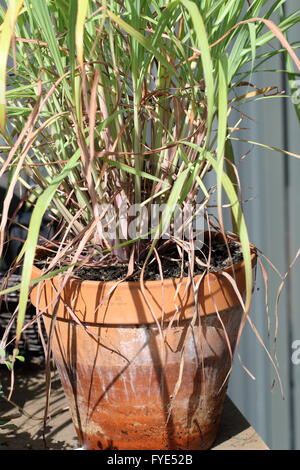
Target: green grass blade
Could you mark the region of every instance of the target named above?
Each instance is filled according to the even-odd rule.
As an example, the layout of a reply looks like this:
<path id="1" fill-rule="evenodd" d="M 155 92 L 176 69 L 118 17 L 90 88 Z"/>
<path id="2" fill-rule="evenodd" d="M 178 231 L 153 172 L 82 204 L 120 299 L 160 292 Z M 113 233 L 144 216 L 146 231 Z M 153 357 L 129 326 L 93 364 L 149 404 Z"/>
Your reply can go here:
<path id="1" fill-rule="evenodd" d="M 243 254 L 243 258 L 245 266 L 246 294 L 245 305 L 245 315 L 249 313 L 251 303 L 253 280 L 251 258 L 250 244 L 247 227 L 245 220 L 237 194 L 233 184 L 228 175 L 223 170 L 222 179 L 222 184 L 226 194 L 230 203 L 231 211 L 237 227 L 237 234 L 239 237 L 241 244 L 241 249 Z M 182 142 L 182 145 L 186 145 L 198 150 L 200 153 L 204 152 L 205 157 L 218 175 L 219 170 L 219 162 L 214 158 L 212 154 L 195 144 L 190 142 Z"/>
<path id="2" fill-rule="evenodd" d="M 6 132 L 6 86 L 7 64 L 11 42 L 14 35 L 14 27 L 23 4 L 23 0 L 10 0 L 9 4 L 2 26 L 0 37 L 0 132 L 4 135 Z"/>
<path id="3" fill-rule="evenodd" d="M 189 13 L 194 26 L 194 30 L 197 37 L 197 44 L 201 54 L 201 58 L 204 74 L 207 98 L 207 127 L 206 146 L 209 148 L 210 137 L 214 112 L 214 101 L 215 89 L 214 82 L 213 65 L 206 31 L 203 19 L 200 13 L 198 6 L 193 2 L 189 0 L 181 0 L 182 5 L 187 9 Z"/>
<path id="4" fill-rule="evenodd" d="M 153 56 L 157 58 L 172 75 L 176 76 L 179 74 L 176 70 L 167 60 L 164 55 L 159 52 L 157 48 L 152 45 L 151 41 L 125 21 L 117 15 L 110 10 L 108 8 L 106 11 L 108 17 L 109 17 L 123 29 L 131 36 L 141 45 L 147 50 L 153 54 Z"/>
<path id="5" fill-rule="evenodd" d="M 43 217 L 47 208 L 48 208 L 59 186 L 67 176 L 69 172 L 73 170 L 77 165 L 80 158 L 80 151 L 78 150 L 66 165 L 60 175 L 53 179 L 52 183 L 48 186 L 38 199 L 34 208 L 30 221 L 27 238 L 22 250 L 18 258 L 20 259 L 25 253 L 23 264 L 18 313 L 16 334 L 18 342 L 24 322 L 27 307 L 30 281 L 33 263 L 41 225 Z"/>
<path id="6" fill-rule="evenodd" d="M 83 68 L 84 46 L 84 26 L 89 4 L 89 0 L 80 0 L 79 2 L 78 0 L 77 14 L 75 34 L 76 47 L 77 53 L 77 59 L 81 69 Z"/>
<path id="7" fill-rule="evenodd" d="M 228 65 L 227 56 L 225 55 L 219 59 L 218 68 L 219 72 L 218 91 L 218 117 L 217 148 L 217 160 L 218 164 L 217 169 L 217 200 L 219 220 L 223 227 L 222 216 L 222 184 L 224 161 L 224 157 L 225 145 L 227 133 L 227 124 L 228 102 Z"/>
<path id="8" fill-rule="evenodd" d="M 64 64 L 62 52 L 59 48 L 59 44 L 56 36 L 50 11 L 50 5 L 47 1 L 34 0 L 26 1 L 28 13 L 32 18 L 32 21 L 35 22 L 47 43 L 48 47 L 53 59 L 57 72 L 59 76 L 63 76 L 65 72 L 64 68 Z M 64 87 L 64 91 L 69 100 L 72 101 L 72 97 L 70 88 L 66 79 L 64 79 L 63 82 Z"/>

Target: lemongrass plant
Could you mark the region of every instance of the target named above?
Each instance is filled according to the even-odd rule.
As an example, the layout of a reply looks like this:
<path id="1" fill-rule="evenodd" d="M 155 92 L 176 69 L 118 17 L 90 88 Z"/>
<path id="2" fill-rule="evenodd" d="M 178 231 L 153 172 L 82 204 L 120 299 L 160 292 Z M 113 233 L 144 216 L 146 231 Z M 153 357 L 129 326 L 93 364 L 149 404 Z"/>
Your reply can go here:
<path id="1" fill-rule="evenodd" d="M 18 335 L 22 327 L 41 222 L 47 208 L 59 222 L 59 234 L 53 242 L 58 251 L 48 270 L 48 276 L 86 264 L 128 264 L 128 274 L 139 269 L 143 277 L 143 266 L 154 257 L 159 258 L 157 247 L 168 246 L 162 236 L 177 207 L 200 200 L 201 209 L 209 206 L 212 191 L 205 179 L 210 169 L 216 173 L 216 193 L 220 228 L 223 232 L 222 209 L 225 201 L 230 205 L 234 231 L 240 240 L 246 271 L 245 317 L 249 309 L 252 287 L 252 274 L 248 233 L 242 209 L 232 147 L 239 125 L 229 127 L 228 120 L 233 107 L 244 101 L 269 93 L 269 84 L 263 89 L 252 88 L 247 80 L 256 67 L 283 50 L 287 52 L 296 70 L 300 71 L 300 62 L 293 48 L 286 40 L 285 32 L 300 21 L 299 10 L 275 24 L 272 20 L 280 11 L 286 0 L 203 0 L 199 1 L 179 0 L 167 2 L 163 0 L 9 0 L 6 8 L 0 7 L 1 26 L 0 37 L 0 123 L 2 150 L 0 176 L 9 174 L 9 184 L 2 211 L 0 249 L 5 249 L 5 229 L 8 222 L 9 205 L 17 182 L 22 183 L 34 203 L 27 239 L 18 261 L 23 263 L 19 310 Z M 152 204 L 164 204 L 164 209 L 156 225 L 145 236 L 108 238 L 101 221 L 108 215 L 104 207 L 123 208 L 128 212 L 136 205 L 148 214 Z M 181 243 L 173 237 L 172 243 L 191 254 L 194 243 Z M 189 276 L 193 275 L 193 256 L 190 256 Z M 264 49 L 276 38 L 278 46 Z M 122 226 L 121 217 L 116 225 Z"/>

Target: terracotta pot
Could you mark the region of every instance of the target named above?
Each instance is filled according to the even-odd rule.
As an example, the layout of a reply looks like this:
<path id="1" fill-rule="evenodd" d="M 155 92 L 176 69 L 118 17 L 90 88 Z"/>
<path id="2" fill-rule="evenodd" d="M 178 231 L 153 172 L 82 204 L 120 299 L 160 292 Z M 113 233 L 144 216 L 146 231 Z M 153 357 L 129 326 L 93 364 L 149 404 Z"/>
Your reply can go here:
<path id="1" fill-rule="evenodd" d="M 225 328 L 233 351 L 234 350 L 242 312 L 238 299 L 230 282 L 223 275 L 210 273 L 203 279 L 199 292 L 200 316 L 192 330 L 189 326 L 194 313 L 192 288 L 188 288 L 185 294 L 187 279 L 183 280 L 177 296 L 178 279 L 165 280 L 163 290 L 160 281 L 145 281 L 147 298 L 160 323 L 164 325 L 165 344 L 142 293 L 139 282 L 123 282 L 109 295 L 113 282 L 82 281 L 73 278 L 68 281 L 55 305 L 56 292 L 59 287 L 59 278 L 43 281 L 31 291 L 31 302 L 44 311 L 44 320 L 48 333 L 54 316 L 52 344 L 53 353 L 65 392 L 69 400 L 74 424 L 81 444 L 86 449 L 125 449 L 129 450 L 152 449 L 208 449 L 216 438 L 227 386 L 227 376 L 231 362 L 228 345 L 226 341 Z M 242 262 L 233 267 L 239 291 L 243 294 L 245 287 L 244 266 Z M 180 357 L 184 343 L 184 364 L 180 388 L 172 402 L 171 398 L 180 373 Z M 91 335 L 73 320 L 69 310 L 74 312 Z M 33 278 L 40 276 L 40 270 L 34 267 Z M 166 329 L 172 318 L 176 318 L 171 328 Z M 256 255 L 253 251 L 252 258 L 253 267 L 256 262 Z M 228 268 L 227 272 L 233 272 L 233 268 Z M 172 403 L 169 419 L 167 417 Z"/>

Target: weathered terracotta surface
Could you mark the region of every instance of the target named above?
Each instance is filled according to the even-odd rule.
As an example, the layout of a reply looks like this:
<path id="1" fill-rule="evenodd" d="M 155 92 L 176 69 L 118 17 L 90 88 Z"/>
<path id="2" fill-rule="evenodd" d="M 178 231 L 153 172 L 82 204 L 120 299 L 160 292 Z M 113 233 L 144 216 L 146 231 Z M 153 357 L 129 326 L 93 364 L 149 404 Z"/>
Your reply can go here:
<path id="1" fill-rule="evenodd" d="M 224 386 L 231 363 L 225 329 L 233 351 L 241 318 L 241 307 L 227 278 L 212 274 L 205 277 L 199 299 L 200 313 L 192 328 L 191 323 L 193 315 L 192 294 L 188 292 L 186 300 L 181 289 L 174 305 L 174 297 L 178 280 L 165 281 L 163 292 L 159 281 L 147 282 L 147 293 L 156 316 L 161 320 L 163 304 L 165 312 L 163 333 L 166 337 L 164 341 L 144 299 L 138 283 L 122 283 L 106 300 L 104 293 L 109 291 L 110 283 L 70 281 L 61 294 L 59 302 L 54 308 L 55 291 L 59 288 L 59 280 L 49 281 L 33 289 L 31 297 L 33 303 L 45 310 L 44 321 L 49 332 L 54 310 L 56 318 L 53 328 L 52 349 L 65 391 L 70 401 L 73 419 L 81 444 L 87 449 L 206 449 L 211 446 L 216 436 L 221 415 L 227 382 Z M 236 280 L 241 293 L 244 289 L 244 277 L 243 264 L 238 264 L 236 272 Z M 183 344 L 184 348 L 182 373 L 178 394 L 172 399 L 181 370 L 180 366 Z M 83 322 L 83 326 L 78 325 L 71 316 L 71 310 Z M 35 268 L 32 277 L 38 277 L 39 271 Z M 213 303 L 218 307 L 218 314 L 214 313 Z M 170 317 L 176 321 L 168 328 Z"/>
<path id="2" fill-rule="evenodd" d="M 226 386 L 218 393 L 226 377 L 230 364 L 230 360 L 223 330 L 217 315 L 212 315 L 202 319 L 202 326 L 195 326 L 193 332 L 188 332 L 188 320 L 184 321 L 182 325 L 174 326 L 167 336 L 167 365 L 163 368 L 163 354 L 164 344 L 156 326 L 128 327 L 105 326 L 91 327 L 91 331 L 99 338 L 99 344 L 73 323 L 60 321 L 56 323 L 53 344 L 54 354 L 66 394 L 70 400 L 74 423 L 81 443 L 87 449 L 195 449 L 208 448 L 215 439 L 223 405 Z M 241 317 L 239 307 L 222 312 L 221 316 L 233 347 Z M 186 341 L 182 382 L 174 401 L 168 424 L 166 422 L 170 400 L 180 373 L 180 346 L 186 337 Z M 50 320 L 46 318 L 46 323 L 49 329 Z"/>

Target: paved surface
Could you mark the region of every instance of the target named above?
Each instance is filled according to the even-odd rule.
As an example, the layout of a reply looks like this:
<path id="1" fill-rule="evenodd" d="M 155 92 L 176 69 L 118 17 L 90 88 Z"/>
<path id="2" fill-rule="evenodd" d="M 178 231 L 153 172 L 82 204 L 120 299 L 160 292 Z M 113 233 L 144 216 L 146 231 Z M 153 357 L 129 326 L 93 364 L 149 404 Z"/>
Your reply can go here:
<path id="1" fill-rule="evenodd" d="M 23 413 L 18 412 L 17 408 L 0 399 L 0 417 L 11 417 L 9 424 L 16 425 L 15 429 L 9 430 L 0 428 L 0 450 L 17 450 L 26 449 L 30 450 L 53 449 L 67 450 L 78 448 L 78 443 L 72 423 L 68 406 L 57 373 L 53 372 L 51 397 L 50 402 L 50 412 L 52 417 L 47 424 L 43 435 L 43 417 L 45 406 L 45 383 L 44 374 L 38 370 L 22 368 L 16 371 L 15 384 L 15 391 L 11 399 L 23 409 Z M 258 435 L 228 398 L 227 398 L 219 434 L 213 450 L 267 450 L 267 447 Z M 9 375 L 5 369 L 0 368 L 0 378 L 5 393 L 9 385 Z"/>
<path id="2" fill-rule="evenodd" d="M 226 398 L 223 415 L 219 431 L 219 435 L 212 450 L 269 450 L 264 442 L 228 397 Z"/>

